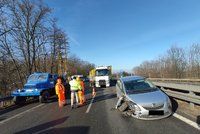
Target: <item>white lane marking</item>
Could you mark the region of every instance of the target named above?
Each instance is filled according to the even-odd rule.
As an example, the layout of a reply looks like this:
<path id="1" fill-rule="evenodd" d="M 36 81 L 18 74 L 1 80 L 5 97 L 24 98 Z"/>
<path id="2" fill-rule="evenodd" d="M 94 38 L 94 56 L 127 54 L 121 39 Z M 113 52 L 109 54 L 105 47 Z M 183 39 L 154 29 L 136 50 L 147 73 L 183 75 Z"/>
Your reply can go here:
<path id="1" fill-rule="evenodd" d="M 96 93 L 92 98 L 92 99 L 85 113 L 89 113 L 90 110 L 93 102 L 96 95 Z"/>
<path id="2" fill-rule="evenodd" d="M 35 109 L 44 105 L 45 104 L 41 104 L 39 105 L 25 111 L 15 115 L 9 118 L 2 121 L 0 121 L 0 124 L 2 124 L 8 121 L 13 119 L 22 115 Z"/>
<path id="3" fill-rule="evenodd" d="M 200 128 L 197 123 L 194 122 L 176 113 L 174 113 L 173 116 L 188 124 L 197 129 L 200 130 Z"/>

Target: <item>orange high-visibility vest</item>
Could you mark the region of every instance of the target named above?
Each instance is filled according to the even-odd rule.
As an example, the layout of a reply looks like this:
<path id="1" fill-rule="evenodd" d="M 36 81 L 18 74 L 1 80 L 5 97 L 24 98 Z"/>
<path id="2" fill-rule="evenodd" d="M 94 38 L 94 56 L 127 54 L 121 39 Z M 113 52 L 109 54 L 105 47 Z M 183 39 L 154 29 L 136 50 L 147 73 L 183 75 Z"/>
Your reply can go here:
<path id="1" fill-rule="evenodd" d="M 56 84 L 56 88 L 55 86 L 56 90 L 56 93 L 58 96 L 59 101 L 65 101 L 65 89 L 63 85 L 61 84 Z"/>

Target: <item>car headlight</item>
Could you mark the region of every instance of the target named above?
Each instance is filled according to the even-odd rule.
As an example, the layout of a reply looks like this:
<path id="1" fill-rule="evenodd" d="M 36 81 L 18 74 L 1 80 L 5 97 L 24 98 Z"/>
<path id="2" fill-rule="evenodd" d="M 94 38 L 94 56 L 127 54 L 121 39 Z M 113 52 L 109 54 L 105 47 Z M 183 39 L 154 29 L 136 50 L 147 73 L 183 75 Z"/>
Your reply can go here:
<path id="1" fill-rule="evenodd" d="M 167 107 L 170 109 L 172 109 L 172 106 L 171 101 L 168 96 L 167 101 Z"/>
<path id="2" fill-rule="evenodd" d="M 136 104 L 132 102 L 129 102 L 129 108 L 132 110 L 137 111 L 141 111 L 140 107 Z"/>
<path id="3" fill-rule="evenodd" d="M 138 105 L 134 105 L 135 109 L 135 111 L 141 111 L 140 107 Z"/>

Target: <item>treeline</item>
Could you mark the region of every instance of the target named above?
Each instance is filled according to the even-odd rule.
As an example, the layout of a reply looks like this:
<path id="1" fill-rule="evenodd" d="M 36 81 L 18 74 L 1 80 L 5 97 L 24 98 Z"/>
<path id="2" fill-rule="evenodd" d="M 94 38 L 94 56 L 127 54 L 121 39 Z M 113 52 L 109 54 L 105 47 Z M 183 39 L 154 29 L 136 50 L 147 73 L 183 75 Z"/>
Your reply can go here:
<path id="1" fill-rule="evenodd" d="M 89 75 L 89 71 L 95 68 L 95 64 L 90 63 L 87 61 L 85 61 L 74 55 L 73 55 L 69 57 L 68 60 L 67 64 L 68 70 L 68 74 L 69 76 L 79 74 L 77 75 L 81 75 L 88 76 Z"/>
<path id="2" fill-rule="evenodd" d="M 86 74 L 87 71 L 94 66 L 94 65 L 84 61 L 77 57 L 72 56 L 69 58 L 69 40 L 66 33 L 62 29 L 57 26 L 57 20 L 52 17 L 52 9 L 45 5 L 41 0 L 37 1 L 29 0 L 0 0 L 0 65 L 0 94 L 6 94 L 6 91 L 12 90 L 18 87 L 22 87 L 26 79 L 31 73 L 36 72 L 43 72 L 58 73 L 59 67 L 61 67 L 57 64 L 62 64 L 62 70 L 66 69 L 68 74 L 72 74 L 79 73 Z"/>
<path id="3" fill-rule="evenodd" d="M 180 78 L 199 79 L 200 77 L 200 44 L 194 44 L 187 48 L 183 48 L 175 46 L 173 46 L 162 56 L 156 59 L 151 61 L 147 61 L 143 62 L 140 66 L 133 68 L 133 70 L 134 74 L 152 78 Z"/>

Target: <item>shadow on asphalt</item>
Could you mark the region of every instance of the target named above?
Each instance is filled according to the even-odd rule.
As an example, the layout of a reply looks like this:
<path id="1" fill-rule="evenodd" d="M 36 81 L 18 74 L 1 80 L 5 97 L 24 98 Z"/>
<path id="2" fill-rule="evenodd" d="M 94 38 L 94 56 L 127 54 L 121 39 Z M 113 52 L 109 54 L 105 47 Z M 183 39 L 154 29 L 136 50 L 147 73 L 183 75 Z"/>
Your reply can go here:
<path id="1" fill-rule="evenodd" d="M 117 95 L 113 93 L 114 94 L 107 94 L 100 96 L 95 97 L 94 101 L 93 102 L 93 103 L 105 100 L 111 99 L 117 97 Z"/>
<path id="2" fill-rule="evenodd" d="M 59 99 L 55 96 L 53 97 L 52 97 L 45 102 L 44 101 L 44 105 L 46 103 L 51 103 L 59 101 L 57 100 Z"/>
<path id="3" fill-rule="evenodd" d="M 23 107 L 21 106 L 14 105 L 12 106 L 11 106 L 7 108 L 0 110 L 0 115 L 4 114 L 17 109 Z"/>
<path id="4" fill-rule="evenodd" d="M 14 105 L 1 110 L 0 111 L 0 115 L 10 112 L 14 110 L 16 110 L 22 107 L 26 106 L 30 104 L 36 103 L 39 101 L 35 100 L 32 100 L 34 101 L 27 102 L 23 104 L 19 105 Z"/>
<path id="5" fill-rule="evenodd" d="M 197 115 L 197 119 L 196 123 L 200 126 L 200 114 L 198 117 Z"/>
<path id="6" fill-rule="evenodd" d="M 54 128 L 44 131 L 38 134 L 88 134 L 89 132 L 90 127 L 88 126 L 75 126 L 77 127 L 73 127 L 59 128 Z"/>
<path id="7" fill-rule="evenodd" d="M 6 117 L 4 116 L 2 117 L 0 117 L 0 122 L 6 119 Z"/>
<path id="8" fill-rule="evenodd" d="M 170 97 L 169 97 L 171 101 L 172 105 L 172 111 L 175 113 L 177 111 L 178 107 L 178 103 L 174 98 Z"/>
<path id="9" fill-rule="evenodd" d="M 43 130 L 46 130 L 47 129 L 63 123 L 68 119 L 68 115 L 67 117 L 60 118 L 56 120 L 51 121 L 37 126 L 24 130 L 14 133 L 17 134 L 26 134 L 33 133 L 37 133 Z"/>

